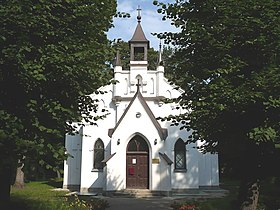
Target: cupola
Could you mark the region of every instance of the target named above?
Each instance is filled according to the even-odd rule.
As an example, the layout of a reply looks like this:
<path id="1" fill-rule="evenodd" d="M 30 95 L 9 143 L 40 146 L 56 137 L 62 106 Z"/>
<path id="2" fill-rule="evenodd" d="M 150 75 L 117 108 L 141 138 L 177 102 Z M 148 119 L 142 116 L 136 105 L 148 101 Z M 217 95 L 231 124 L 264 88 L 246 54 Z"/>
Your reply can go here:
<path id="1" fill-rule="evenodd" d="M 145 36 L 145 35 L 141 26 L 141 16 L 140 12 L 141 10 L 138 6 L 138 15 L 137 17 L 138 23 L 133 36 L 131 40 L 129 41 L 130 51 L 130 64 L 131 64 L 135 63 L 132 61 L 146 61 L 145 63 L 147 64 L 147 57 L 149 45 L 149 41 Z"/>

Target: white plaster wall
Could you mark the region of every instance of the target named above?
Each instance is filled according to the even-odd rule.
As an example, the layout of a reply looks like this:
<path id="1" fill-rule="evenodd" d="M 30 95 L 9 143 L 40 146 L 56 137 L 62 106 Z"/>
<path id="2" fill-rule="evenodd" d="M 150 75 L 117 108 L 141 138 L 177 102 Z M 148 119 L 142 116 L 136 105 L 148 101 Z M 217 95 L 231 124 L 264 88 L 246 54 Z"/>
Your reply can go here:
<path id="1" fill-rule="evenodd" d="M 168 80 L 164 76 L 164 67 L 160 66 L 155 70 L 146 70 L 146 68 L 137 67 L 137 66 L 129 70 L 125 70 L 118 66 L 114 70 L 114 79 L 119 81 L 114 87 L 114 95 L 116 96 L 129 97 L 133 97 L 137 89 L 136 85 L 137 81 L 136 76 L 140 75 L 144 84 L 141 88 L 141 92 L 144 97 L 149 97 L 164 96 L 170 98 L 170 94 L 167 94 L 167 91 L 170 91 L 173 98 L 180 96 L 180 91 L 174 89 L 175 86 L 169 85 Z"/>
<path id="2" fill-rule="evenodd" d="M 101 139 L 102 140 L 104 144 L 105 154 L 104 153 L 105 158 L 109 156 L 110 154 L 110 139 L 107 134 L 108 130 L 107 130 L 106 126 L 91 126 L 89 125 L 84 127 L 83 132 L 83 146 L 82 144 L 83 151 L 81 165 L 82 165 L 81 170 L 81 192 L 87 192 L 89 188 L 104 188 L 105 180 L 106 179 L 104 171 L 100 171 L 94 170 L 93 169 L 94 145 L 97 139 Z M 102 120 L 104 121 L 103 122 L 99 124 L 106 123 L 107 120 Z"/>
<path id="3" fill-rule="evenodd" d="M 218 155 L 216 154 L 212 154 L 208 153 L 204 154 L 201 153 L 199 159 L 199 185 L 202 186 L 218 186 L 219 184 L 219 179 L 218 160 Z"/>
<path id="4" fill-rule="evenodd" d="M 143 107 L 142 106 L 139 100 L 135 100 L 135 102 L 130 108 L 128 112 L 122 122 L 116 130 L 113 135 L 111 141 L 111 153 L 116 153 L 116 155 L 109 161 L 113 168 L 109 168 L 108 164 L 108 173 L 114 170 L 114 175 L 111 175 L 111 180 L 118 180 L 116 184 L 111 187 L 118 187 L 118 189 L 126 189 L 126 151 L 127 145 L 130 139 L 136 134 L 145 134 L 144 138 L 148 141 L 148 144 L 150 148 L 150 163 L 152 158 L 159 158 L 158 155 L 159 148 L 163 148 L 163 143 L 161 140 L 157 130 Z M 157 189 L 159 184 L 158 179 L 160 169 L 158 165 L 154 164 L 150 164 L 150 188 L 153 189 Z M 136 112 L 139 112 L 143 115 L 139 118 L 136 118 Z M 154 141 L 156 138 L 158 143 L 154 146 Z M 117 144 L 118 139 L 120 139 L 120 145 Z"/>
<path id="5" fill-rule="evenodd" d="M 199 165 L 198 154 L 199 156 L 197 149 L 193 148 L 194 146 L 195 148 L 195 144 L 187 144 L 186 147 L 186 168 L 187 170 L 183 172 L 176 172 L 174 171 L 175 167 L 175 163 L 172 164 L 171 170 L 172 176 L 172 189 L 183 189 L 198 188 L 199 186 Z M 174 146 L 176 142 L 174 138 L 171 145 L 170 143 L 170 150 L 172 154 L 170 156 L 174 162 Z M 188 134 L 187 131 L 185 135 L 179 135 L 179 138 L 183 139 L 185 141 Z M 176 140 L 178 139 L 177 137 Z"/>
<path id="6" fill-rule="evenodd" d="M 81 134 L 74 135 L 70 135 L 66 134 L 65 139 L 65 146 L 67 151 L 70 155 L 64 163 L 64 174 L 63 185 L 66 189 L 68 185 L 69 186 L 73 185 L 77 186 L 80 185 L 81 175 L 81 167 L 80 169 L 81 157 L 82 149 L 81 144 L 82 146 Z"/>
<path id="7" fill-rule="evenodd" d="M 200 185 L 209 184 L 214 185 L 218 185 L 219 180 L 218 173 L 218 157 L 213 155 L 204 157 L 191 145 L 186 145 L 187 173 L 174 173 L 174 163 L 170 166 L 165 163 L 159 156 L 159 152 L 166 153 L 171 160 L 174 161 L 174 145 L 178 137 L 186 141 L 190 133 L 173 126 L 170 127 L 170 122 L 159 122 L 162 128 L 168 128 L 168 136 L 166 140 L 160 139 L 158 132 L 138 99 L 134 103 L 125 117 L 111 138 L 108 135 L 108 129 L 113 129 L 131 101 L 112 102 L 113 96 L 129 97 L 133 97 L 136 91 L 136 86 L 137 82 L 135 78 L 140 72 L 144 82 L 148 82 L 144 87 L 145 92 L 141 92 L 144 97 L 164 96 L 168 98 L 175 98 L 181 95 L 180 90 L 174 90 L 175 86 L 171 86 L 163 76 L 164 69 L 160 68 L 155 71 L 146 71 L 142 69 L 130 71 L 117 68 L 115 71 L 115 79 L 120 81 L 115 85 L 108 85 L 100 88 L 99 91 L 105 91 L 105 94 L 92 94 L 91 97 L 100 100 L 97 115 L 103 114 L 102 109 L 106 109 L 111 113 L 103 120 L 97 120 L 97 126 L 88 125 L 84 129 L 83 142 L 82 146 L 83 152 L 81 159 L 81 177 L 76 176 L 74 180 L 81 180 L 81 190 L 85 191 L 89 188 L 103 188 L 107 190 L 120 190 L 126 188 L 126 148 L 129 141 L 135 134 L 143 134 L 145 139 L 147 139 L 150 149 L 150 170 L 149 182 L 151 190 L 167 190 L 171 188 L 176 189 L 196 188 Z M 93 151 L 94 143 L 98 138 L 102 139 L 105 146 L 105 158 L 116 152 L 115 156 L 107 162 L 103 172 L 98 172 L 92 171 L 93 165 Z M 156 101 L 146 101 L 148 105 L 156 117 L 163 117 L 171 114 L 176 115 L 186 111 L 181 109 L 176 109 L 177 104 L 163 104 Z M 65 183 L 69 183 L 69 170 L 72 174 L 76 174 L 74 169 L 70 170 L 65 163 Z M 152 158 L 160 158 L 160 164 L 152 164 Z M 141 112 L 141 118 L 135 118 L 136 112 Z M 155 138 L 158 143 L 154 145 Z M 116 145 L 119 138 L 120 144 Z"/>
<path id="8" fill-rule="evenodd" d="M 212 173 L 211 178 L 212 176 L 211 185 L 214 186 L 219 186 L 219 165 L 218 154 L 212 154 L 211 157 L 212 162 L 211 166 L 212 164 L 212 170 L 211 168 Z"/>
<path id="9" fill-rule="evenodd" d="M 158 190 L 161 191 L 170 191 L 172 189 L 171 180 L 171 165 L 168 165 L 164 159 L 162 158 L 160 158 L 160 178 L 159 182 L 160 184 Z"/>

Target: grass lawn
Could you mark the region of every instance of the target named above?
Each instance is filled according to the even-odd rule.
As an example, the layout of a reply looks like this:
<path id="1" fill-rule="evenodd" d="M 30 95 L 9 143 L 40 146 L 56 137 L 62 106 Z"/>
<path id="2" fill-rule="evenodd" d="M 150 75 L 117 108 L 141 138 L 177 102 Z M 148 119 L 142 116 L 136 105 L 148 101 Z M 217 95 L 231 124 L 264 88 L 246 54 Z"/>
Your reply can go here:
<path id="1" fill-rule="evenodd" d="M 13 210 L 63 210 L 78 209 L 76 210 L 83 209 L 90 209 L 87 205 L 92 204 L 94 210 L 101 210 L 108 206 L 107 202 L 96 198 L 93 200 L 89 200 L 92 198 L 87 198 L 87 202 L 83 200 L 79 200 L 77 196 L 64 196 L 70 192 L 65 191 L 61 191 L 53 190 L 57 187 L 61 186 L 61 182 L 51 181 L 46 181 L 44 182 L 30 182 L 25 185 L 24 189 L 20 189 L 12 188 L 11 192 L 11 196 L 10 209 Z"/>

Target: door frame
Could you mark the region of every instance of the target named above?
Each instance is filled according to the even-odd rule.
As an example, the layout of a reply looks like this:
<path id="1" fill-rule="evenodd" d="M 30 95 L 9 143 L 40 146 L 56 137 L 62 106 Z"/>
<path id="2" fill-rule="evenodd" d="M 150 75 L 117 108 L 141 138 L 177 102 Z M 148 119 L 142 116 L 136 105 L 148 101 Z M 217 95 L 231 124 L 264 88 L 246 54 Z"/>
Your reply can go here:
<path id="1" fill-rule="evenodd" d="M 141 134 L 140 133 L 136 133 L 132 137 L 131 136 L 127 142 L 126 147 L 125 154 L 125 158 L 126 162 L 125 169 L 126 170 L 125 173 L 126 178 L 125 179 L 125 183 L 126 189 L 135 189 L 133 188 L 127 188 L 127 173 L 128 169 L 127 156 L 130 155 L 136 155 L 147 154 L 147 169 L 148 173 L 147 178 L 147 188 L 142 188 L 145 189 L 150 189 L 151 183 L 151 151 L 151 147 L 149 143 L 145 137 Z M 128 151 L 128 146 L 131 140 L 138 135 L 147 145 L 147 150 L 149 150 L 145 152 L 141 151 Z M 137 189 L 143 189 L 141 188 L 134 188 Z"/>

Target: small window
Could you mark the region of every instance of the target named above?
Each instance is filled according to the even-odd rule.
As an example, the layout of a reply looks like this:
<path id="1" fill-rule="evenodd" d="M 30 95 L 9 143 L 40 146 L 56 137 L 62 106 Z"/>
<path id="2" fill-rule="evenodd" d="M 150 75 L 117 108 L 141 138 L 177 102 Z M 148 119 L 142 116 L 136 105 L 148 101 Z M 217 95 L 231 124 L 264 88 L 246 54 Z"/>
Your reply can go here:
<path id="1" fill-rule="evenodd" d="M 175 142 L 174 154 L 175 171 L 185 171 L 186 169 L 186 153 L 185 144 L 183 140 L 182 139 L 178 139 L 176 143 Z"/>
<path id="2" fill-rule="evenodd" d="M 99 139 L 95 142 L 94 149 L 94 165 L 93 169 L 101 170 L 103 169 L 103 165 L 102 160 L 104 160 L 104 145 L 101 139 Z"/>
<path id="3" fill-rule="evenodd" d="M 134 59 L 135 61 L 139 61 L 144 60 L 144 47 L 134 47 Z"/>

